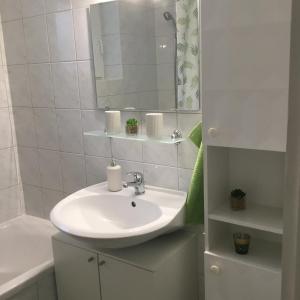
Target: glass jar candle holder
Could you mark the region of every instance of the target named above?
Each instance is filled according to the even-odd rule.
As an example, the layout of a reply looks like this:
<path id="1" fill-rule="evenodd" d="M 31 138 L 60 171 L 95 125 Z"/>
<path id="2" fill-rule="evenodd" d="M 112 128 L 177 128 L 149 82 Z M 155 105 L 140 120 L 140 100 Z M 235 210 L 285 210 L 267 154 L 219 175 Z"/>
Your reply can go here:
<path id="1" fill-rule="evenodd" d="M 234 233 L 233 236 L 234 244 L 236 253 L 241 254 L 239 255 L 244 255 L 248 254 L 250 245 L 251 237 L 249 234 L 245 233 L 237 232 L 238 233 Z"/>

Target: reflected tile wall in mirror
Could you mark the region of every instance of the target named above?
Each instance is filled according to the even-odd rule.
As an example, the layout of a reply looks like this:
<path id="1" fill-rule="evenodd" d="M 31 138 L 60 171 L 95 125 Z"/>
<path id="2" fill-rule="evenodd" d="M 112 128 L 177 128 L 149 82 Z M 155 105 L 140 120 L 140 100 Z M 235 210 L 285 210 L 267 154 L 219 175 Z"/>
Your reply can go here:
<path id="1" fill-rule="evenodd" d="M 90 6 L 90 16 L 96 80 L 98 107 L 102 109 L 114 108 L 119 109 L 154 110 L 162 111 L 187 110 L 199 111 L 200 107 L 200 96 L 199 39 L 198 0 L 155 0 L 149 1 L 117 0 L 119 1 L 101 2 Z"/>

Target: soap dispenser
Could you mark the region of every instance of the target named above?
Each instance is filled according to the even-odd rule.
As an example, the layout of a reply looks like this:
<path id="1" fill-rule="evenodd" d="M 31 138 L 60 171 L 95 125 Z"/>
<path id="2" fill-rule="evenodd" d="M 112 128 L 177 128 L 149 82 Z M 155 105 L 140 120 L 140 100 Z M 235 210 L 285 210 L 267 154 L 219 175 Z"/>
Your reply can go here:
<path id="1" fill-rule="evenodd" d="M 112 192 L 116 192 L 122 190 L 122 170 L 121 166 L 116 164 L 114 160 L 112 160 L 110 165 L 107 168 L 107 176 L 108 190 Z"/>

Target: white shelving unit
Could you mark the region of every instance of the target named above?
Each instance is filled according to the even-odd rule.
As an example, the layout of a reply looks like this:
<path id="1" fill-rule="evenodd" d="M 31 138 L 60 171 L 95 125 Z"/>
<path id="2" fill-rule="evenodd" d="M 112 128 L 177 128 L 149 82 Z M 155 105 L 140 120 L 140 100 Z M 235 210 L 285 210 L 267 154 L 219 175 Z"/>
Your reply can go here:
<path id="1" fill-rule="evenodd" d="M 252 1 L 234 1 L 204 0 L 201 3 L 202 53 L 202 89 L 203 133 L 205 152 L 205 282 L 206 300 L 281 300 L 282 281 L 281 254 L 282 242 L 285 238 L 285 225 L 283 221 L 283 211 L 289 204 L 284 194 L 285 174 L 285 156 L 286 152 L 290 79 L 290 46 L 292 11 L 291 1 L 282 1 L 278 4 L 264 6 Z M 234 232 L 248 233 L 251 237 L 249 253 L 245 255 L 236 254 L 233 239 Z M 241 189 L 246 193 L 247 207 L 244 211 L 231 211 L 230 206 L 230 192 L 235 189 Z M 279 94 L 279 86 L 283 89 L 285 93 Z M 275 29 L 278 34 L 272 34 Z"/>

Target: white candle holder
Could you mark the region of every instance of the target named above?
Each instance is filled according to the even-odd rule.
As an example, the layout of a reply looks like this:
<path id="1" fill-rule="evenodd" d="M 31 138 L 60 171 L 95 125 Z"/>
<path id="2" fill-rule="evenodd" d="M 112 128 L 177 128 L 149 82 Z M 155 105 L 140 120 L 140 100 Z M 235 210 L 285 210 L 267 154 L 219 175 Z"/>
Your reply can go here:
<path id="1" fill-rule="evenodd" d="M 121 129 L 121 115 L 120 111 L 105 111 L 106 130 L 106 133 L 109 134 L 115 134 L 120 133 Z"/>
<path id="2" fill-rule="evenodd" d="M 163 120 L 163 114 L 161 113 L 150 113 L 146 114 L 146 132 L 148 137 L 158 139 L 162 137 L 163 133 L 163 129 L 164 125 Z"/>

